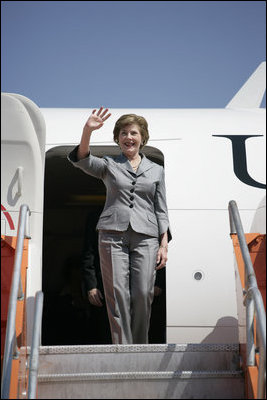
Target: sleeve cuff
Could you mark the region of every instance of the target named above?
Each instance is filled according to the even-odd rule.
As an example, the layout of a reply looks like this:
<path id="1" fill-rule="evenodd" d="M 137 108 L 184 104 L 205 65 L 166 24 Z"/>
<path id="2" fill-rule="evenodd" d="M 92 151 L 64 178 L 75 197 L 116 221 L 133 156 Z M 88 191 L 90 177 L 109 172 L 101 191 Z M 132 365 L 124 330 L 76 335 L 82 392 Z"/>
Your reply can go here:
<path id="1" fill-rule="evenodd" d="M 167 231 L 168 237 L 168 241 L 169 243 L 172 239 L 172 236 L 168 221 L 162 221 L 164 220 L 160 221 L 159 219 L 158 223 L 159 229 L 159 234 L 161 235 Z"/>
<path id="2" fill-rule="evenodd" d="M 89 157 L 90 155 L 90 151 L 86 157 L 80 160 L 77 159 L 77 153 L 79 146 L 78 144 L 69 154 L 68 157 L 69 161 L 74 162 L 72 163 L 76 163 L 84 159 Z"/>

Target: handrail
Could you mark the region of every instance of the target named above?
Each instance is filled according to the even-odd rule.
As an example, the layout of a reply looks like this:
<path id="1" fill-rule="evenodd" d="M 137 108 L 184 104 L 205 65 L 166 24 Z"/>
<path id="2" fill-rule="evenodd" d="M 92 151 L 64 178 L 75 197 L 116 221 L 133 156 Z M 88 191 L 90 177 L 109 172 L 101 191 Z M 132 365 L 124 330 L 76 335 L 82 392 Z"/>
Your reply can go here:
<path id="1" fill-rule="evenodd" d="M 28 394 L 28 399 L 36 399 L 37 379 L 39 360 L 39 348 L 41 336 L 42 311 L 43 309 L 43 291 L 37 291 L 35 297 L 34 319 L 33 324 L 33 334 L 32 338 L 29 368 Z"/>
<path id="2" fill-rule="evenodd" d="M 233 200 L 230 201 L 228 206 L 230 222 L 231 234 L 237 234 L 245 267 L 245 294 L 244 303 L 246 306 L 246 323 L 247 345 L 247 366 L 254 366 L 256 360 L 255 356 L 256 352 L 255 348 L 254 327 L 254 314 L 256 314 L 257 339 L 259 340 L 259 370 L 257 388 L 257 399 L 265 399 L 265 386 L 266 364 L 266 314 L 261 294 L 258 288 L 257 281 L 250 255 L 238 209 L 236 202 Z"/>
<path id="3" fill-rule="evenodd" d="M 19 353 L 17 348 L 16 335 L 16 317 L 17 299 L 23 299 L 21 280 L 21 267 L 23 250 L 24 240 L 26 236 L 26 222 L 27 214 L 31 214 L 29 207 L 25 204 L 20 206 L 20 208 L 17 235 L 17 241 L 16 245 L 14 267 L 9 300 L 7 323 L 5 341 L 2 375 L 1 394 L 1 399 L 8 399 L 10 391 L 10 384 L 12 364 L 12 358 L 18 358 Z"/>

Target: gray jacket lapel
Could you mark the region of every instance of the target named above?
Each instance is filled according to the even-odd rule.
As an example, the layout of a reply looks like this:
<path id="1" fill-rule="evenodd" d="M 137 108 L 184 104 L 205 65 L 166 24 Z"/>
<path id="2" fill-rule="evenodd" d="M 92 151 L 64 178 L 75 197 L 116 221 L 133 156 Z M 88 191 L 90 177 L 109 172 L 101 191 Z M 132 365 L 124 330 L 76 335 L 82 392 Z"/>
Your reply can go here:
<path id="1" fill-rule="evenodd" d="M 143 153 L 142 155 L 142 159 L 138 169 L 136 173 L 137 176 L 141 175 L 141 174 L 150 169 L 153 167 L 153 163 L 148 159 L 146 157 Z"/>
<path id="2" fill-rule="evenodd" d="M 129 161 L 126 156 L 122 153 L 120 155 L 115 158 L 115 162 L 122 168 L 129 171 L 129 172 L 133 172 L 133 170 Z"/>

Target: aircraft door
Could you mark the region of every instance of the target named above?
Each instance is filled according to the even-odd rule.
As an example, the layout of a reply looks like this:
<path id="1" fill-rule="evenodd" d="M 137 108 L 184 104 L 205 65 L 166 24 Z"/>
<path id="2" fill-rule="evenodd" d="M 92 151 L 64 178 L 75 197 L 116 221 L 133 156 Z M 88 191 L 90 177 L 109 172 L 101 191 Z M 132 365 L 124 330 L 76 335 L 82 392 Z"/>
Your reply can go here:
<path id="1" fill-rule="evenodd" d="M 1 96 L 1 135 L 1 235 L 12 237 L 17 237 L 18 220 L 20 207 L 23 204 L 27 204 L 31 212 L 28 225 L 28 230 L 30 237 L 28 249 L 26 299 L 27 297 L 27 343 L 31 343 L 32 323 L 32 318 L 34 306 L 34 298 L 36 291 L 41 290 L 42 286 L 42 245 L 43 223 L 43 202 L 44 180 L 45 140 L 45 124 L 44 119 L 37 105 L 27 98 L 18 94 L 4 93 Z"/>
<path id="2" fill-rule="evenodd" d="M 16 236 L 19 210 L 22 203 L 28 204 L 32 213 L 43 213 L 43 183 L 45 151 L 45 124 L 44 119 L 38 107 L 32 101 L 25 97 L 20 95 L 7 93 L 1 93 L 1 110 L 2 114 L 1 125 L 1 183 L 1 234 L 12 236 Z"/>

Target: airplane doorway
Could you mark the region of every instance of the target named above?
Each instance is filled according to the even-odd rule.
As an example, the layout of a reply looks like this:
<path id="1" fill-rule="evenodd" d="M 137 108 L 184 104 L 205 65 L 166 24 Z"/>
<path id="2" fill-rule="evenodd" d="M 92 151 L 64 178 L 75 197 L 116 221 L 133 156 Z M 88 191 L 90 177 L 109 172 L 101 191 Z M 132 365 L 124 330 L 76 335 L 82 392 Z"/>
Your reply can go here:
<path id="1" fill-rule="evenodd" d="M 105 203 L 106 190 L 102 181 L 86 174 L 80 170 L 72 166 L 66 157 L 74 146 L 57 146 L 46 152 L 45 173 L 44 203 L 43 246 L 43 256 L 42 289 L 44 293 L 44 303 L 42 329 L 42 345 L 75 345 L 98 344 L 111 344 L 108 320 L 105 306 L 100 308 L 90 305 L 86 297 L 86 293 L 83 289 L 83 279 L 81 269 L 82 256 L 84 252 L 85 239 L 89 226 L 92 232 Z M 153 299 L 150 334 L 150 343 L 166 343 L 166 308 L 165 269 L 163 269 L 157 278 L 157 282 L 160 287 L 160 294 Z M 99 156 L 119 154 L 120 150 L 118 146 L 91 146 L 93 155 Z M 147 157 L 162 166 L 164 162 L 163 154 L 157 149 L 147 145 L 143 150 Z"/>

